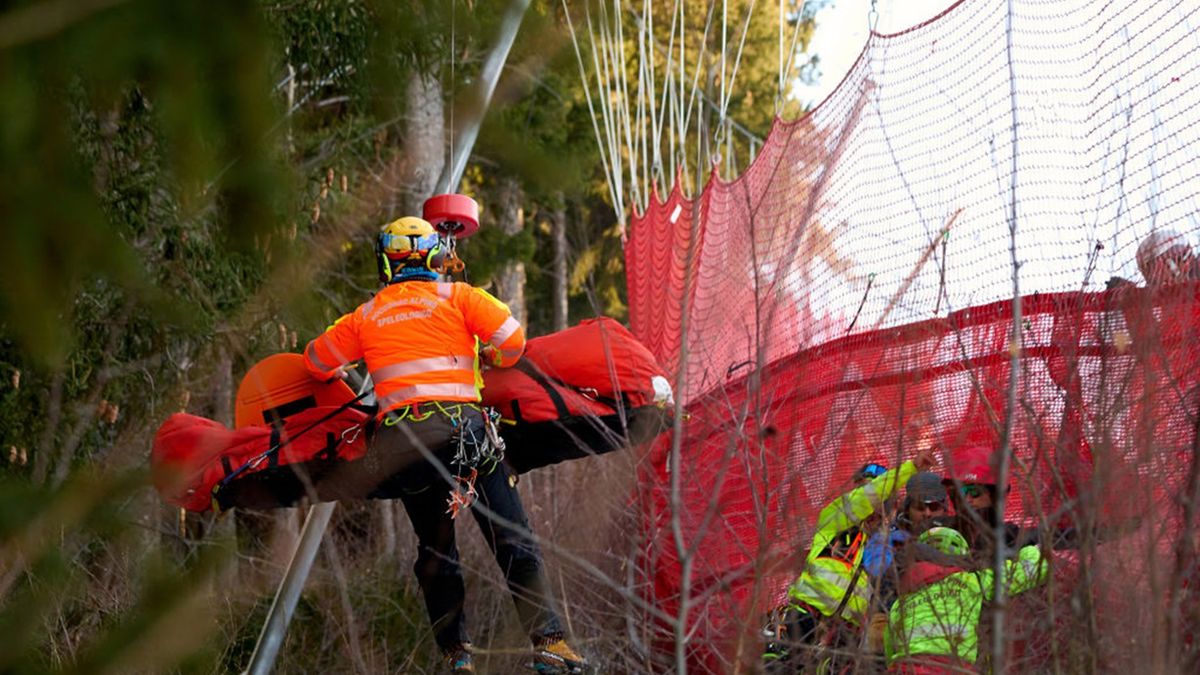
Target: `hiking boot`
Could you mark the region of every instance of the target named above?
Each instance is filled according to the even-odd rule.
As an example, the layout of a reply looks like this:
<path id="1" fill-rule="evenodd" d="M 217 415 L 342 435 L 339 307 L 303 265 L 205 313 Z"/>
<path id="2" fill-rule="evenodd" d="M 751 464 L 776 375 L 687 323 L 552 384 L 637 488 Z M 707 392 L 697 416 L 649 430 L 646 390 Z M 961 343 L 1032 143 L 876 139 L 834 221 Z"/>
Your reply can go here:
<path id="1" fill-rule="evenodd" d="M 563 639 L 559 638 L 542 645 L 535 650 L 532 666 L 533 670 L 544 675 L 576 675 L 590 672 L 587 661 L 570 647 Z"/>
<path id="2" fill-rule="evenodd" d="M 472 660 L 469 644 L 461 644 L 453 648 L 443 651 L 443 659 L 446 665 L 447 671 L 452 674 L 464 674 L 468 673 L 472 674 L 476 672 Z"/>

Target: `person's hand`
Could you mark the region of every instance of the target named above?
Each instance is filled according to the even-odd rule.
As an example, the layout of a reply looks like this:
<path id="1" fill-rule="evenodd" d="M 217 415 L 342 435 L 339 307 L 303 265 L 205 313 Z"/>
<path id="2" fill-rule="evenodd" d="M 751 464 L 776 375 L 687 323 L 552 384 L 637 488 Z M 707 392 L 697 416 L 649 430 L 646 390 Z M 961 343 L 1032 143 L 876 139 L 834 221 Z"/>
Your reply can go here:
<path id="1" fill-rule="evenodd" d="M 868 622 L 867 633 L 867 649 L 873 653 L 882 653 L 884 649 L 884 638 L 888 625 L 888 614 L 881 612 L 876 612 L 871 615 Z"/>
<path id="2" fill-rule="evenodd" d="M 328 382 L 332 382 L 336 380 L 347 380 L 349 377 L 349 370 L 353 368 L 354 364 L 344 364 L 339 366 L 329 373 L 327 378 L 323 381 Z"/>
<path id="3" fill-rule="evenodd" d="M 937 459 L 931 448 L 922 448 L 916 455 L 913 460 L 914 464 L 919 471 L 927 471 L 934 467 L 937 463 Z"/>
<path id="4" fill-rule="evenodd" d="M 490 344 L 485 344 L 480 350 L 480 357 L 483 364 L 487 366 L 496 366 L 499 362 L 497 350 Z"/>

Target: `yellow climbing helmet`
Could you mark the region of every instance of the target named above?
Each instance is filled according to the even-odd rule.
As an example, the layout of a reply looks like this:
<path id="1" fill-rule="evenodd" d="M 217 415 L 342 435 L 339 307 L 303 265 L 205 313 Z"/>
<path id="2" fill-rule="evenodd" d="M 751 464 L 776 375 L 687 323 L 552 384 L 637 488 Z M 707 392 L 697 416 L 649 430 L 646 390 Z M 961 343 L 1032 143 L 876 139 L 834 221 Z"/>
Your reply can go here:
<path id="1" fill-rule="evenodd" d="M 958 531 L 950 527 L 938 526 L 925 531 L 919 536 L 918 541 L 929 545 L 943 553 L 955 556 L 966 556 L 970 551 L 970 547 L 965 537 Z"/>
<path id="2" fill-rule="evenodd" d="M 384 283 L 406 279 L 436 279 L 437 275 L 443 272 L 445 248 L 440 236 L 431 224 L 422 218 L 407 216 L 385 224 L 377 237 L 375 250 L 380 280 Z"/>

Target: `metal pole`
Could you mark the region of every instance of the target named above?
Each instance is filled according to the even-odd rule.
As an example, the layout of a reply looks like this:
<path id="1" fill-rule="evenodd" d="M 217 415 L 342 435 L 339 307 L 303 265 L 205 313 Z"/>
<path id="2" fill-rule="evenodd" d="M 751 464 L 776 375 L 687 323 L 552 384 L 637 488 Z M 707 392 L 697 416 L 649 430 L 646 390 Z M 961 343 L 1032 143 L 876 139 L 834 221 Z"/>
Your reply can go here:
<path id="1" fill-rule="evenodd" d="M 272 605 L 245 675 L 266 675 L 271 672 L 305 582 L 308 576 L 336 503 L 330 502 L 315 505 L 310 508 L 296 548 Z M 485 62 L 476 93 L 480 102 L 475 117 L 464 128 L 461 142 L 455 144 L 455 155 L 445 168 L 438 182 L 438 191 L 444 193 L 457 186 L 460 181 L 499 76 L 531 0 L 512 0 L 502 20 L 499 41 Z"/>
<path id="2" fill-rule="evenodd" d="M 472 95 L 478 103 L 477 107 L 478 113 L 475 120 L 463 129 L 461 139 L 454 144 L 454 155 L 444 167 L 443 171 L 437 182 L 437 193 L 443 193 L 455 191 L 460 182 L 479 130 L 484 115 L 489 105 L 501 72 L 524 16 L 530 4 L 530 0 L 513 0 L 509 5 L 501 22 L 499 40 L 485 61 L 478 81 Z"/>
<path id="3" fill-rule="evenodd" d="M 272 669 L 306 580 L 310 572 L 325 531 L 337 502 L 325 502 L 310 507 L 294 554 L 274 599 L 245 675 L 268 675 Z"/>

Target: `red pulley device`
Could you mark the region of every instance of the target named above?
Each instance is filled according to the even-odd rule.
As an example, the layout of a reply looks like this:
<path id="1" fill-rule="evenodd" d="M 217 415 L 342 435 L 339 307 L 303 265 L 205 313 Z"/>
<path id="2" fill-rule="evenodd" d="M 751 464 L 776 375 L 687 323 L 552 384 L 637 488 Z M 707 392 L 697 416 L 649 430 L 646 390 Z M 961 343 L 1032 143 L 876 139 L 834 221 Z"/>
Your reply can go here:
<path id="1" fill-rule="evenodd" d="M 475 200 L 465 195 L 449 193 L 434 196 L 425 201 L 423 209 L 423 218 L 434 226 L 438 231 L 461 239 L 474 234 L 479 228 L 478 216 L 479 208 Z"/>

